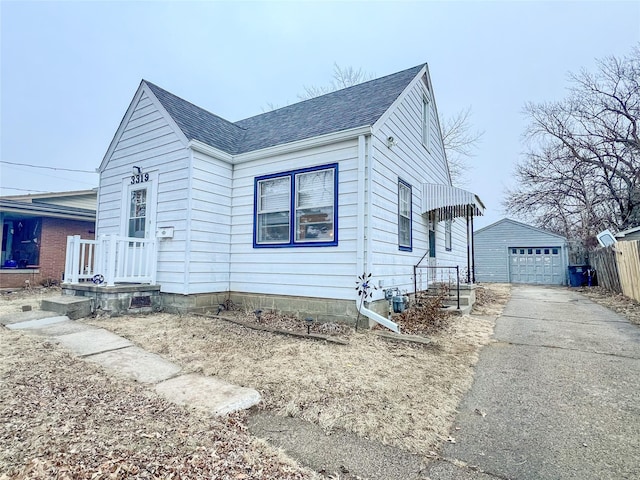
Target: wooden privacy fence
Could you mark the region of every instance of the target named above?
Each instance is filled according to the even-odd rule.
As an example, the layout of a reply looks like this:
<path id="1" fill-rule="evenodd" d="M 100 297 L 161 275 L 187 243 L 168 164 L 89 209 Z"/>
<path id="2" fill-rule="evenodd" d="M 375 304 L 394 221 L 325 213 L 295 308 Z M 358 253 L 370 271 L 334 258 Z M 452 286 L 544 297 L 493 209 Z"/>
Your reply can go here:
<path id="1" fill-rule="evenodd" d="M 617 293 L 622 293 L 616 259 L 616 253 L 612 247 L 605 247 L 589 253 L 590 266 L 596 271 L 598 285 Z"/>
<path id="2" fill-rule="evenodd" d="M 626 296 L 640 302 L 640 240 L 618 242 L 614 245 L 609 247 L 600 249 L 590 254 L 590 261 L 591 265 L 596 271 L 599 285 L 618 293 L 622 293 Z"/>
<path id="3" fill-rule="evenodd" d="M 625 296 L 632 298 L 640 302 L 640 239 L 633 241 L 627 241 L 619 242 L 615 245 L 616 255 L 616 261 L 618 268 L 619 275 L 622 292 Z"/>

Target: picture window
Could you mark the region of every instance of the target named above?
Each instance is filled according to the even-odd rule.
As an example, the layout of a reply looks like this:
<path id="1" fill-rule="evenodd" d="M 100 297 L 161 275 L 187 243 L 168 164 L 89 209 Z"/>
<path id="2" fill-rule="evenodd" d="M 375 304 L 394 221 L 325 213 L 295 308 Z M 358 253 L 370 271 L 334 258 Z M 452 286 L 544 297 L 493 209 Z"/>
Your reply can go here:
<path id="1" fill-rule="evenodd" d="M 255 200 L 254 247 L 337 246 L 337 164 L 322 166 L 259 177 L 255 181 Z"/>

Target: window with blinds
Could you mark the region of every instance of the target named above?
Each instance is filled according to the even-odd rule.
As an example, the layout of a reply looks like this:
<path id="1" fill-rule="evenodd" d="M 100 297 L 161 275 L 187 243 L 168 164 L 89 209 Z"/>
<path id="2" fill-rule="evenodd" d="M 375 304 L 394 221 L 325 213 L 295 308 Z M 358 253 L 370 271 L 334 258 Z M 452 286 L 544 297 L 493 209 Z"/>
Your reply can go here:
<path id="1" fill-rule="evenodd" d="M 257 220 L 257 235 L 259 243 L 277 243 L 288 242 L 290 237 L 290 186 L 291 180 L 289 176 L 258 181 Z"/>
<path id="2" fill-rule="evenodd" d="M 412 250 L 412 232 L 411 223 L 412 201 L 412 190 L 410 185 L 402 180 L 398 180 L 398 236 L 399 246 L 401 250 Z"/>
<path id="3" fill-rule="evenodd" d="M 256 204 L 254 247 L 267 246 L 307 246 L 311 245 L 322 246 L 337 245 L 337 216 L 336 212 L 337 196 L 337 164 L 293 171 L 267 177 L 256 178 Z"/>

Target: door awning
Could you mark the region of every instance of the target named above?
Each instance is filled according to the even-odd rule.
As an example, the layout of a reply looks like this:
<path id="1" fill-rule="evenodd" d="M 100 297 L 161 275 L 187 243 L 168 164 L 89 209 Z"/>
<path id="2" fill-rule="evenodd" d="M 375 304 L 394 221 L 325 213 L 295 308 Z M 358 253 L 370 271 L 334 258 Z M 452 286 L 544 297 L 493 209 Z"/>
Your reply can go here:
<path id="1" fill-rule="evenodd" d="M 427 213 L 432 211 L 436 211 L 440 219 L 451 219 L 459 217 L 476 216 L 482 216 L 485 209 L 485 206 L 477 195 L 471 192 L 453 186 L 438 184 L 428 184 L 423 184 L 423 203 L 422 214 Z"/>

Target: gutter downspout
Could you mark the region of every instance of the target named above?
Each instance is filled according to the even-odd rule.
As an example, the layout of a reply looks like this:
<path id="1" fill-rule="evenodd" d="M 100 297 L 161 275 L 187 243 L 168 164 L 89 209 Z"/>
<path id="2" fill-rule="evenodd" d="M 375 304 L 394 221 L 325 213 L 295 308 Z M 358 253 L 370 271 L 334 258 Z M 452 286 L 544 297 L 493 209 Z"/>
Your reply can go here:
<path id="1" fill-rule="evenodd" d="M 369 136 L 369 145 L 367 150 L 366 138 L 363 134 L 358 137 L 358 174 L 357 181 L 359 194 L 363 195 L 365 198 L 358 202 L 357 219 L 356 266 L 358 275 L 362 272 L 366 272 L 371 273 L 372 266 L 371 251 L 372 240 L 371 235 L 371 223 L 372 179 L 373 166 L 372 145 L 372 136 Z M 379 314 L 365 307 L 364 304 L 360 307 L 359 298 L 356 298 L 356 308 L 359 308 L 361 314 L 379 324 L 384 326 L 397 333 L 400 333 L 398 325 Z M 365 174 L 367 163 L 367 156 L 369 160 L 369 174 L 365 192 Z M 365 226 L 365 205 L 367 206 L 369 215 Z M 365 251 L 367 255 L 365 260 Z"/>

